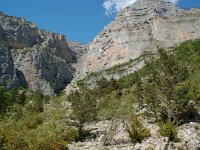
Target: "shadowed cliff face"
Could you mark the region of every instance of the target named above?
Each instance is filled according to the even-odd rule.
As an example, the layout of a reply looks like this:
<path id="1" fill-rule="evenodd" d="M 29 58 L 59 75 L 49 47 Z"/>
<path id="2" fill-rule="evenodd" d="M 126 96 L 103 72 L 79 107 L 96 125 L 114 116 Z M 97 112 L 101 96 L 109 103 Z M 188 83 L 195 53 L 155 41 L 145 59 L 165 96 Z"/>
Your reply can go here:
<path id="1" fill-rule="evenodd" d="M 15 75 L 14 65 L 13 63 L 12 56 L 10 50 L 6 47 L 4 45 L 0 44 L 0 83 L 4 85 L 5 85 L 6 88 L 12 87 L 17 84 L 18 84 L 18 81 Z"/>
<path id="2" fill-rule="evenodd" d="M 99 33 L 89 46 L 89 50 L 85 64 L 84 72 L 92 72 L 101 70 L 112 67 L 115 65 L 120 64 L 126 62 L 131 59 L 137 58 L 144 51 L 154 51 L 157 46 L 161 46 L 165 48 L 169 47 L 186 40 L 198 38 L 200 37 L 200 10 L 198 9 L 185 10 L 178 8 L 173 4 L 169 2 L 165 2 L 164 0 L 138 0 L 137 2 L 121 11 L 114 20 L 107 26 L 104 29 L 101 33 Z"/>
<path id="3" fill-rule="evenodd" d="M 71 67 L 70 63 L 75 62 L 72 50 L 69 48 L 64 36 L 59 34 L 51 33 L 43 30 L 39 30 L 34 23 L 27 22 L 23 19 L 15 17 L 8 16 L 1 13 L 0 16 L 0 38 L 4 45 L 1 49 L 1 55 L 0 53 L 1 62 L 0 71 L 1 83 L 5 83 L 8 88 L 14 87 L 25 86 L 32 90 L 37 91 L 42 91 L 44 94 L 51 95 L 60 90 L 64 88 L 73 78 L 74 68 Z M 8 84 L 7 81 L 11 81 L 14 80 L 18 81 L 18 85 L 13 83 Z"/>

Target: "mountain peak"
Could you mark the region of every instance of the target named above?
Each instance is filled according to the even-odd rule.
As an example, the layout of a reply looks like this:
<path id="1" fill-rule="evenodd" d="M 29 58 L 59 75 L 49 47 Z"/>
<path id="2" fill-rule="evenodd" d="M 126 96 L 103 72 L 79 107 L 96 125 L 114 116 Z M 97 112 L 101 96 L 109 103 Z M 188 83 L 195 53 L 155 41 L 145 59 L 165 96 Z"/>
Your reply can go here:
<path id="1" fill-rule="evenodd" d="M 200 31 L 198 28 L 200 24 L 200 9 L 195 9 L 185 10 L 178 7 L 174 4 L 168 1 L 164 0 L 137 0 L 135 3 L 127 7 L 118 13 L 114 21 L 104 28 L 104 30 L 99 34 L 96 37 L 91 43 L 89 47 L 89 52 L 86 64 L 86 72 L 93 72 L 112 67 L 118 64 L 121 64 L 138 57 L 145 51 L 155 51 L 157 46 L 160 46 L 166 48 L 187 40 L 191 39 L 195 39 L 200 37 Z"/>
<path id="2" fill-rule="evenodd" d="M 121 16 L 125 17 L 128 16 L 136 17 L 140 16 L 140 19 L 145 18 L 145 20 L 157 16 L 162 16 L 164 17 L 178 15 L 183 12 L 183 10 L 175 6 L 176 5 L 168 1 L 162 0 L 137 0 L 135 3 L 129 6 L 124 9 L 118 14 L 116 18 L 120 17 Z"/>
<path id="3" fill-rule="evenodd" d="M 165 5 L 166 7 L 166 4 L 176 6 L 174 4 L 169 1 L 163 0 L 135 0 L 137 1 L 128 7 L 139 7 L 137 8 L 144 7 L 150 7 L 155 6 L 153 7 L 158 6 Z"/>

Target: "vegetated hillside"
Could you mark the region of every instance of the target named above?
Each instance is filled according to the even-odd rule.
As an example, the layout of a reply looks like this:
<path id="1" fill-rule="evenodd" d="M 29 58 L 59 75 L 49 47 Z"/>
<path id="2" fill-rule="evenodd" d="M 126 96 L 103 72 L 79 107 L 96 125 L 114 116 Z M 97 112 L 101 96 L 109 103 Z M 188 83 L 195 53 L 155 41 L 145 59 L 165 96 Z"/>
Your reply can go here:
<path id="1" fill-rule="evenodd" d="M 71 150 L 82 149 L 126 149 L 155 149 L 160 147 L 160 149 L 173 149 L 177 148 L 196 149 L 200 148 L 199 145 L 200 127 L 198 123 L 188 123 L 191 121 L 197 122 L 199 118 L 200 104 L 199 106 L 200 94 L 200 40 L 194 40 L 185 42 L 172 48 L 168 52 L 159 48 L 157 55 L 145 55 L 144 61 L 146 65 L 136 72 L 123 77 L 117 80 L 111 78 L 110 80 L 100 77 L 95 86 L 91 90 L 84 84 L 80 87 L 80 91 L 74 91 L 68 96 L 48 97 L 38 93 L 33 93 L 26 90 L 17 90 L 5 91 L 3 87 L 0 88 L 0 107 L 1 111 L 0 128 L 0 149 L 10 150 L 23 149 L 61 150 L 68 149 L 68 146 Z M 85 140 L 90 141 L 88 146 Z M 71 144 L 74 140 L 76 143 Z M 97 72 L 94 76 L 98 76 Z M 89 124 L 92 122 L 96 124 Z"/>

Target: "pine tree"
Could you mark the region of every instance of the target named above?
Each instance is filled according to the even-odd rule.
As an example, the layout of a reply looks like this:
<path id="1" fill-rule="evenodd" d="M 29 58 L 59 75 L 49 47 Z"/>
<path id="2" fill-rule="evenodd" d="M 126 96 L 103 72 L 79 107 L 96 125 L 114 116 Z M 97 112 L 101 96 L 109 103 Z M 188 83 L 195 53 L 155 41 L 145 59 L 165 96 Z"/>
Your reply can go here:
<path id="1" fill-rule="evenodd" d="M 156 58 L 152 57 L 151 57 L 147 59 L 149 60 L 145 60 L 145 67 L 148 73 L 148 77 L 146 82 L 147 83 L 143 85 L 144 92 L 144 100 L 147 105 L 146 108 L 153 113 L 153 115 L 156 119 L 157 120 L 159 119 L 158 115 L 159 115 L 161 111 L 160 108 L 160 99 L 159 101 L 158 96 L 157 94 L 159 89 L 160 89 L 159 85 L 160 87 L 159 73 L 157 72 L 154 60 Z"/>
<path id="2" fill-rule="evenodd" d="M 77 127 L 78 127 L 79 136 L 79 140 L 83 140 L 85 136 L 83 128 L 84 124 L 87 123 L 91 122 L 95 120 L 97 115 L 97 102 L 95 98 L 90 93 L 90 91 L 85 91 L 82 93 L 78 93 L 80 92 L 76 91 L 72 93 L 71 93 L 68 99 L 71 103 L 72 108 L 73 112 L 73 118 L 78 121 Z"/>
<path id="3" fill-rule="evenodd" d="M 181 83 L 185 81 L 189 77 L 189 73 L 188 69 L 184 66 L 182 66 L 175 61 L 173 57 L 173 55 L 169 54 L 166 50 L 159 48 L 158 51 L 158 58 L 153 60 L 151 59 L 146 63 L 146 67 L 149 74 L 146 87 L 145 88 L 145 98 L 148 104 L 148 106 L 152 111 L 153 112 L 157 114 L 160 114 L 160 117 L 165 116 L 165 119 L 167 116 L 168 122 L 175 120 L 177 121 L 181 119 L 177 115 L 183 113 L 181 109 L 177 109 L 183 102 L 183 101 L 180 96 L 176 91 L 177 86 Z M 188 103 L 188 101 L 185 102 Z"/>
<path id="4" fill-rule="evenodd" d="M 161 87 L 160 85 L 161 92 L 163 96 L 162 101 L 162 106 L 163 104 L 167 112 L 168 120 L 169 121 L 176 118 L 175 114 L 175 110 L 177 106 L 175 103 L 175 98 L 174 100 L 175 93 L 175 89 L 178 83 L 182 82 L 187 79 L 189 74 L 187 69 L 183 66 L 182 66 L 175 62 L 172 55 L 169 55 L 166 50 L 160 48 L 158 49 L 160 72 L 160 79 Z"/>
<path id="5" fill-rule="evenodd" d="M 142 109 L 143 101 L 143 86 L 142 81 L 137 72 L 135 74 L 136 80 L 136 84 L 135 95 L 137 100 L 139 104 L 139 108 Z"/>

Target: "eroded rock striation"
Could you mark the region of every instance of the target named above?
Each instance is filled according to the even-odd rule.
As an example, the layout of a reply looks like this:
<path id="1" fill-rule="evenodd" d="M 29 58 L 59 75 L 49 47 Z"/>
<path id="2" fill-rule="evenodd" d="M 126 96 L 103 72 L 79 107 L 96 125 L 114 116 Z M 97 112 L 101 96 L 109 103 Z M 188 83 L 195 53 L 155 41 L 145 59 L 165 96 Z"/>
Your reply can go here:
<path id="1" fill-rule="evenodd" d="M 74 52 L 69 48 L 64 36 L 59 34 L 52 33 L 44 30 L 40 30 L 35 24 L 20 18 L 10 16 L 0 13 L 0 38 L 4 46 L 0 48 L 1 52 L 0 56 L 1 58 L 1 64 L 0 71 L 1 83 L 5 84 L 8 88 L 15 87 L 24 86 L 32 90 L 36 91 L 40 91 L 47 95 L 51 95 L 58 91 L 62 89 L 72 80 L 75 69 L 70 65 L 76 61 L 74 58 Z M 14 79 L 18 80 L 18 84 L 8 84 L 6 81 L 16 80 Z"/>
<path id="2" fill-rule="evenodd" d="M 137 0 L 135 3 L 124 9 L 117 15 L 113 22 L 106 26 L 101 33 L 99 33 L 89 46 L 89 52 L 88 52 L 84 70 L 86 72 L 94 72 L 115 66 L 115 65 L 123 63 L 140 56 L 142 52 L 147 51 L 155 51 L 157 46 L 165 47 L 170 47 L 186 40 L 200 38 L 200 9 L 192 9 L 188 10 L 180 9 L 170 2 L 167 2 L 163 0 Z"/>

